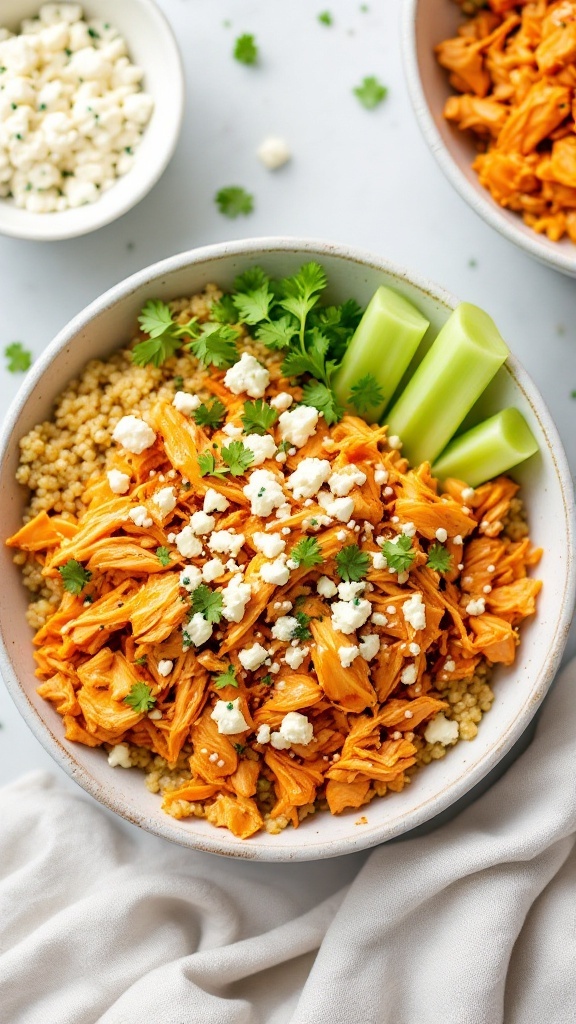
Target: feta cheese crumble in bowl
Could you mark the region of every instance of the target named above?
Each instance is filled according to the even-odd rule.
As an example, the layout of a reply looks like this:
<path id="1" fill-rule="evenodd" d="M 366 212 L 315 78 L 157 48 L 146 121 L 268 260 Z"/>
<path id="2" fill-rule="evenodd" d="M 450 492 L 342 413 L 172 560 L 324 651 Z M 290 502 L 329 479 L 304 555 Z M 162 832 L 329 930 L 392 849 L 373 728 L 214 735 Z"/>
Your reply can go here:
<path id="1" fill-rule="evenodd" d="M 33 367 L 7 417 L 0 443 L 3 536 L 12 546 L 1 546 L 0 666 L 5 683 L 27 723 L 60 766 L 103 804 L 150 831 L 187 847 L 243 858 L 276 861 L 319 859 L 356 851 L 401 835 L 451 807 L 494 768 L 524 731 L 552 681 L 566 641 L 575 589 L 572 486 L 562 446 L 542 399 L 513 355 L 501 362 L 472 412 L 484 423 L 511 406 L 521 414 L 539 449 L 507 476 L 471 484 L 448 480 L 438 495 L 421 457 L 408 464 L 409 430 L 399 430 L 401 401 L 390 410 L 392 430 L 349 413 L 336 415 L 320 382 L 301 378 L 298 334 L 289 350 L 265 349 L 250 320 L 269 341 L 292 329 L 307 291 L 323 292 L 312 316 L 338 343 L 351 320 L 356 346 L 360 310 L 386 291 L 395 317 L 410 303 L 426 361 L 462 307 L 449 294 L 380 258 L 344 246 L 297 239 L 257 239 L 216 245 L 173 257 L 133 275 L 93 303 L 64 329 Z M 284 279 L 285 311 L 261 306 L 269 278 Z M 435 465 L 458 456 L 448 447 Z"/>
<path id="2" fill-rule="evenodd" d="M 153 0 L 97 0 L 40 3 L 36 0 L 3 0 L 0 11 L 0 233 L 31 240 L 58 240 L 89 233 L 117 219 L 140 201 L 160 178 L 174 151 L 180 132 L 184 102 L 184 81 L 179 52 L 172 30 Z"/>

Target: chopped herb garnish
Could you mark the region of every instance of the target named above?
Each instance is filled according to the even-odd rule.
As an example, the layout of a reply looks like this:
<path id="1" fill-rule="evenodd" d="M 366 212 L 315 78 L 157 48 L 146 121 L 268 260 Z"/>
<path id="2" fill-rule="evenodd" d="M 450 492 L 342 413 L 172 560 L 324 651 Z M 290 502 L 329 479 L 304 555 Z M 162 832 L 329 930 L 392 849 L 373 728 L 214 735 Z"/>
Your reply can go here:
<path id="1" fill-rule="evenodd" d="M 215 197 L 215 201 L 221 213 L 231 219 L 235 219 L 240 215 L 246 216 L 252 212 L 254 207 L 254 197 L 243 188 L 239 186 L 229 186 L 219 190 Z"/>
<path id="2" fill-rule="evenodd" d="M 395 541 L 390 540 L 385 542 L 382 546 L 382 552 L 387 561 L 388 567 L 398 573 L 404 572 L 409 570 L 416 556 L 416 552 L 412 549 L 412 542 L 411 538 L 405 535 L 399 535 Z"/>
<path id="3" fill-rule="evenodd" d="M 446 547 L 440 543 L 435 543 L 428 549 L 427 566 L 439 573 L 445 573 L 449 571 L 451 567 L 452 557 Z"/>
<path id="4" fill-rule="evenodd" d="M 8 371 L 13 373 L 18 372 L 24 372 L 28 370 L 32 362 L 32 355 L 30 351 L 24 348 L 21 342 L 14 342 L 5 347 L 4 354 L 7 360 L 7 367 Z"/>
<path id="5" fill-rule="evenodd" d="M 62 566 L 58 567 L 58 571 L 62 578 L 64 589 L 71 594 L 78 596 L 92 577 L 92 573 L 86 569 L 75 559 L 70 559 Z"/>
<path id="6" fill-rule="evenodd" d="M 214 302 L 211 307 L 210 312 L 211 319 L 220 323 L 234 324 L 238 322 L 238 314 L 233 300 L 231 295 L 224 294 L 218 302 Z"/>
<path id="7" fill-rule="evenodd" d="M 236 342 L 238 338 L 238 332 L 232 326 L 225 324 L 208 323 L 201 325 L 200 336 L 189 344 L 189 348 L 204 366 L 213 365 L 218 368 L 231 367 L 238 359 L 238 352 L 236 346 Z"/>
<path id="8" fill-rule="evenodd" d="M 280 453 L 286 454 L 292 446 L 291 442 L 284 440 L 279 443 L 276 450 Z"/>
<path id="9" fill-rule="evenodd" d="M 183 387 L 184 383 L 184 378 L 180 375 L 176 375 L 173 380 L 173 384 L 175 388 L 179 390 Z"/>
<path id="10" fill-rule="evenodd" d="M 231 442 L 228 446 L 222 448 L 221 454 L 223 460 L 232 476 L 238 476 L 243 474 L 254 461 L 254 453 L 240 441 L 236 440 Z"/>
<path id="11" fill-rule="evenodd" d="M 181 344 L 181 339 L 186 336 L 196 337 L 199 331 L 195 317 L 183 325 L 175 323 L 168 305 L 159 300 L 149 300 L 143 308 L 138 319 L 142 331 L 149 336 L 146 340 L 138 343 L 132 351 L 132 359 L 135 364 L 141 366 L 151 364 L 157 367 L 161 365 L 174 354 Z"/>
<path id="12" fill-rule="evenodd" d="M 263 685 L 269 686 L 273 685 L 274 680 L 271 674 L 267 673 L 268 674 L 264 675 L 260 681 Z"/>
<path id="13" fill-rule="evenodd" d="M 363 82 L 353 90 L 354 93 L 365 108 L 369 110 L 375 109 L 385 98 L 388 91 L 386 87 L 381 84 L 375 76 L 369 76 L 364 78 Z"/>
<path id="14" fill-rule="evenodd" d="M 290 638 L 304 641 L 312 638 L 312 632 L 307 628 L 312 618 L 303 612 L 298 611 L 294 614 L 299 624 L 293 630 Z"/>
<path id="15" fill-rule="evenodd" d="M 302 404 L 314 407 L 323 413 L 325 421 L 329 426 L 339 421 L 343 414 L 344 410 L 338 401 L 332 389 L 323 383 L 313 380 L 304 385 L 302 396 Z"/>
<path id="16" fill-rule="evenodd" d="M 314 537 L 304 537 L 290 550 L 290 559 L 297 563 L 299 568 L 309 569 L 318 564 L 322 563 L 324 559 L 318 540 Z"/>
<path id="17" fill-rule="evenodd" d="M 201 584 L 192 592 L 192 599 L 191 608 L 192 614 L 201 613 L 206 620 L 211 623 L 218 623 L 222 616 L 223 597 L 220 592 L 211 590 L 206 584 Z"/>
<path id="18" fill-rule="evenodd" d="M 370 566 L 370 558 L 367 552 L 361 551 L 358 545 L 352 544 L 341 549 L 336 555 L 335 561 L 338 573 L 343 580 L 347 582 L 358 582 L 366 576 Z"/>
<path id="19" fill-rule="evenodd" d="M 171 561 L 171 554 L 168 548 L 164 546 L 156 548 L 156 555 L 162 566 L 168 566 Z"/>
<path id="20" fill-rule="evenodd" d="M 253 65 L 257 62 L 258 54 L 258 48 L 253 34 L 243 34 L 236 39 L 233 54 L 234 58 L 238 61 L 246 65 Z"/>
<path id="21" fill-rule="evenodd" d="M 134 664 L 140 666 L 146 666 L 147 662 L 147 655 L 143 655 L 134 660 Z"/>
<path id="22" fill-rule="evenodd" d="M 246 401 L 244 404 L 244 411 L 241 417 L 245 433 L 265 434 L 278 418 L 278 413 L 267 403 L 263 399 L 259 398 L 254 401 Z"/>
<path id="23" fill-rule="evenodd" d="M 203 477 L 207 475 L 218 475 L 222 476 L 225 470 L 216 470 L 216 460 L 214 456 L 211 452 L 205 451 L 198 454 L 198 464 L 201 476 Z"/>
<path id="24" fill-rule="evenodd" d="M 233 746 L 238 755 L 242 755 L 245 751 L 246 750 L 246 746 L 240 743 L 234 743 Z"/>
<path id="25" fill-rule="evenodd" d="M 238 683 L 236 679 L 235 670 L 232 664 L 230 664 L 224 673 L 219 674 L 216 678 L 214 684 L 215 689 L 221 689 L 227 686 L 232 686 L 238 689 Z"/>
<path id="26" fill-rule="evenodd" d="M 360 414 L 364 413 L 375 407 L 379 406 L 384 400 L 384 394 L 382 389 L 375 377 L 369 373 L 364 376 L 352 387 L 349 398 L 349 402 L 355 409 Z"/>
<path id="27" fill-rule="evenodd" d="M 139 681 L 134 683 L 128 695 L 124 698 L 123 702 L 132 707 L 134 711 L 141 713 L 145 713 L 152 709 L 156 701 L 156 697 L 152 696 L 150 687 L 143 682 Z"/>
<path id="28" fill-rule="evenodd" d="M 333 19 L 331 14 L 329 11 L 325 11 L 318 14 L 317 19 L 320 23 L 327 26 L 331 26 L 333 23 Z"/>
<path id="29" fill-rule="evenodd" d="M 216 399 L 209 405 L 203 403 L 194 411 L 193 417 L 197 425 L 210 427 L 216 429 L 220 427 L 226 414 L 226 408 L 220 400 Z"/>

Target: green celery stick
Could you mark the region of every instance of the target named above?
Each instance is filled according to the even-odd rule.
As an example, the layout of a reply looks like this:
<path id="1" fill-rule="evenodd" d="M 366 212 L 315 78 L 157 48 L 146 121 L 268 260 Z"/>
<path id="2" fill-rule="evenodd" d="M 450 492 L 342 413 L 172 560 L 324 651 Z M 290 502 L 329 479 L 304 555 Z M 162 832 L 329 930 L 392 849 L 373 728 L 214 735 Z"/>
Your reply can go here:
<path id="1" fill-rule="evenodd" d="M 522 414 L 515 408 L 508 408 L 503 410 L 451 441 L 432 468 L 433 474 L 441 480 L 451 477 L 464 481 L 470 486 L 475 487 L 505 472 L 536 453 L 538 445 Z"/>
<path id="2" fill-rule="evenodd" d="M 398 435 L 403 442 L 402 453 L 414 467 L 425 461 L 433 462 L 451 439 L 467 414 L 507 357 L 508 349 L 492 319 L 478 307 L 463 302 L 451 315 L 399 398 L 386 418 L 390 435 Z"/>
<path id="3" fill-rule="evenodd" d="M 348 347 L 334 381 L 334 387 L 338 400 L 352 411 L 349 403 L 351 388 L 366 375 L 370 374 L 375 378 L 383 393 L 383 400 L 377 405 L 361 411 L 362 417 L 368 422 L 378 422 L 383 413 L 415 353 L 429 325 L 429 321 L 407 300 L 390 288 L 381 285 L 372 297 Z"/>

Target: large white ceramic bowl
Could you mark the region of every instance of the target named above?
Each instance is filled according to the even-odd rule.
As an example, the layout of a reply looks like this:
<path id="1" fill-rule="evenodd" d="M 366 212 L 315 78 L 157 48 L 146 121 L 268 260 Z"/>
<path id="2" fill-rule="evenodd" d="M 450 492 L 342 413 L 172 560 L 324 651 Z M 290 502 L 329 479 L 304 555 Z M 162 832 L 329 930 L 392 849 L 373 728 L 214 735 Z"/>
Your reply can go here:
<path id="1" fill-rule="evenodd" d="M 429 820 L 468 791 L 494 767 L 526 728 L 550 685 L 562 653 L 571 616 L 575 582 L 573 547 L 573 495 L 569 471 L 559 437 L 539 392 L 513 356 L 499 372 L 476 413 L 487 414 L 512 403 L 522 410 L 538 440 L 541 452 L 516 472 L 528 510 L 533 541 L 546 550 L 537 571 L 544 582 L 535 619 L 525 624 L 515 666 L 496 671 L 494 707 L 482 722 L 476 740 L 459 743 L 445 758 L 426 767 L 402 793 L 375 800 L 362 812 L 367 823 L 358 825 L 359 813 L 355 810 L 335 818 L 325 812 L 306 819 L 296 831 L 290 827 L 275 837 L 263 832 L 244 842 L 198 818 L 176 821 L 160 811 L 160 799 L 147 791 L 140 771 L 112 770 L 103 751 L 64 741 L 61 717 L 36 694 L 30 629 L 24 620 L 27 598 L 10 550 L 0 545 L 0 669 L 8 689 L 30 728 L 53 757 L 79 784 L 106 806 L 150 831 L 188 847 L 244 858 L 274 861 L 309 860 L 340 855 L 381 843 Z M 211 246 L 178 255 L 139 272 L 104 294 L 66 326 L 32 367 L 7 417 L 0 441 L 0 533 L 3 538 L 18 530 L 26 495 L 15 481 L 20 437 L 51 412 L 53 402 L 67 381 L 79 373 L 89 358 L 102 357 L 132 337 L 137 314 L 147 298 L 168 299 L 193 293 L 213 281 L 229 287 L 237 273 L 256 263 L 278 277 L 294 273 L 303 262 L 313 259 L 322 263 L 328 275 L 331 300 L 339 302 L 351 296 L 365 304 L 380 283 L 392 286 L 416 304 L 431 321 L 431 339 L 458 302 L 446 292 L 398 268 L 386 260 L 345 246 L 297 239 L 255 239 Z"/>
<path id="2" fill-rule="evenodd" d="M 408 85 L 414 109 L 424 137 L 445 175 L 460 194 L 479 216 L 508 239 L 538 260 L 570 276 L 576 276 L 576 245 L 566 238 L 559 242 L 554 242 L 525 225 L 520 214 L 504 209 L 495 202 L 488 191 L 481 186 L 472 165 L 477 154 L 471 134 L 463 133 L 444 119 L 443 112 L 446 99 L 455 93 L 448 81 L 448 74 L 437 62 L 434 49 L 442 40 L 454 36 L 463 19 L 462 12 L 454 0 L 403 0 L 404 8 L 403 35 L 403 52 Z"/>
<path id="3" fill-rule="evenodd" d="M 179 50 L 168 22 L 153 0 L 79 0 L 87 17 L 108 19 L 126 39 L 131 60 L 144 69 L 143 89 L 154 98 L 154 111 L 136 153 L 133 167 L 94 203 L 60 212 L 37 214 L 19 208 L 9 199 L 0 199 L 0 233 L 29 240 L 52 241 L 83 235 L 100 228 L 120 217 L 144 198 L 161 176 L 174 152 L 180 132 L 184 107 L 184 78 Z M 22 19 L 36 16 L 43 0 L 0 0 L 0 26 L 17 32 Z"/>

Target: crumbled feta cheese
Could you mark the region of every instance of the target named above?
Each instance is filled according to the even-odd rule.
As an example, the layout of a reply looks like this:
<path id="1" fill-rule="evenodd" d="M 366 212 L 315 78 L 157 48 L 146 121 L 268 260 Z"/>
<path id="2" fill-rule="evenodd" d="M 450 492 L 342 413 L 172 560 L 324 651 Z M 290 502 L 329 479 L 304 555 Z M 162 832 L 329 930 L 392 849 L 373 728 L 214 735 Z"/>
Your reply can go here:
<path id="1" fill-rule="evenodd" d="M 287 641 L 291 640 L 294 632 L 298 627 L 299 623 L 295 617 L 291 616 L 281 615 L 276 621 L 272 627 L 272 636 L 276 639 L 283 641 Z"/>
<path id="2" fill-rule="evenodd" d="M 445 543 L 448 538 L 448 534 L 446 528 L 438 528 L 435 533 L 436 539 L 441 543 Z"/>
<path id="3" fill-rule="evenodd" d="M 357 645 L 345 646 L 338 646 L 338 656 L 342 667 L 347 668 L 351 666 L 353 662 L 360 653 L 360 649 Z"/>
<path id="4" fill-rule="evenodd" d="M 127 744 L 119 743 L 112 747 L 108 754 L 108 764 L 112 767 L 121 766 L 119 767 L 128 768 L 132 767 L 129 748 Z"/>
<path id="5" fill-rule="evenodd" d="M 448 720 L 443 713 L 440 712 L 429 722 L 425 730 L 424 735 L 427 742 L 432 744 L 439 743 L 444 746 L 450 745 L 458 739 L 459 731 L 459 727 L 457 721 Z"/>
<path id="6" fill-rule="evenodd" d="M 305 406 L 299 406 L 293 410 L 283 412 L 279 418 L 278 424 L 281 439 L 286 441 L 298 448 L 302 447 L 316 431 L 319 415 L 318 410 L 313 407 Z"/>
<path id="7" fill-rule="evenodd" d="M 374 625 L 383 627 L 387 625 L 388 621 L 387 617 L 383 614 L 378 612 L 374 612 L 371 616 L 371 621 Z"/>
<path id="8" fill-rule="evenodd" d="M 238 657 L 243 668 L 248 671 L 254 671 L 260 667 L 268 657 L 268 651 L 259 643 L 255 643 L 250 647 L 242 649 L 238 652 Z"/>
<path id="9" fill-rule="evenodd" d="M 348 535 L 346 531 L 344 530 L 338 530 L 336 534 L 337 539 L 342 542 L 346 540 Z"/>
<path id="10" fill-rule="evenodd" d="M 210 717 L 217 723 L 219 733 L 223 735 L 234 735 L 246 731 L 249 727 L 240 708 L 240 696 L 233 701 L 218 700 L 215 705 Z"/>
<path id="11" fill-rule="evenodd" d="M 154 721 L 158 721 L 162 719 L 162 713 L 160 709 L 155 708 L 149 712 L 147 716 L 150 720 Z"/>
<path id="12" fill-rule="evenodd" d="M 228 530 L 213 530 L 208 541 L 208 545 L 211 551 L 217 553 L 229 554 L 232 558 L 236 558 L 245 541 L 245 535 L 241 533 L 236 534 Z"/>
<path id="13" fill-rule="evenodd" d="M 366 584 L 360 581 L 356 582 L 350 581 L 352 582 L 343 582 L 338 585 L 338 594 L 340 599 L 344 601 L 352 601 L 365 590 Z"/>
<path id="14" fill-rule="evenodd" d="M 194 534 L 202 536 L 210 533 L 214 530 L 215 524 L 215 518 L 201 510 L 198 510 L 192 514 L 189 524 Z"/>
<path id="15" fill-rule="evenodd" d="M 216 511 L 223 512 L 229 507 L 229 502 L 224 495 L 212 488 L 208 488 L 204 497 L 203 508 L 204 513 L 209 514 Z"/>
<path id="16" fill-rule="evenodd" d="M 130 484 L 130 476 L 116 469 L 112 469 L 107 472 L 107 476 L 110 489 L 115 494 L 123 495 L 129 490 Z"/>
<path id="17" fill-rule="evenodd" d="M 302 664 L 309 652 L 309 647 L 290 646 L 286 651 L 284 658 L 287 665 L 294 670 L 297 670 Z"/>
<path id="18" fill-rule="evenodd" d="M 328 481 L 328 485 L 332 493 L 336 497 L 346 497 L 354 486 L 361 486 L 365 483 L 367 478 L 365 473 L 359 469 L 356 465 L 351 463 L 340 468 L 329 477 Z"/>
<path id="19" fill-rule="evenodd" d="M 271 399 L 269 404 L 278 412 L 282 412 L 288 409 L 293 404 L 293 396 L 287 392 L 281 392 Z"/>
<path id="20" fill-rule="evenodd" d="M 167 677 L 171 673 L 173 669 L 173 661 L 169 659 L 163 659 L 158 662 L 157 666 L 157 670 L 159 674 L 163 677 Z"/>
<path id="21" fill-rule="evenodd" d="M 256 531 L 253 535 L 252 539 L 255 547 L 260 552 L 267 558 L 274 558 L 283 552 L 286 546 L 286 541 L 281 538 L 278 534 L 268 534 Z"/>
<path id="22" fill-rule="evenodd" d="M 362 637 L 359 645 L 360 655 L 367 661 L 372 660 L 379 652 L 381 644 L 380 637 L 376 634 L 367 634 Z"/>
<path id="23" fill-rule="evenodd" d="M 278 586 L 283 586 L 288 582 L 290 575 L 290 568 L 286 565 L 286 555 L 280 555 L 276 560 L 264 563 L 259 570 L 260 578 L 266 583 Z"/>
<path id="24" fill-rule="evenodd" d="M 281 520 L 289 518 L 291 516 L 292 512 L 291 506 L 287 503 L 284 503 L 278 507 L 275 515 L 277 519 Z"/>
<path id="25" fill-rule="evenodd" d="M 389 474 L 387 470 L 382 466 L 378 466 L 375 470 L 374 475 L 374 479 L 376 484 L 380 486 L 384 485 L 388 482 Z"/>
<path id="26" fill-rule="evenodd" d="M 319 490 L 323 483 L 327 481 L 331 471 L 331 466 L 328 460 L 313 458 L 305 458 L 299 464 L 297 468 L 286 481 L 286 487 L 291 490 L 296 500 L 304 498 L 311 499 Z"/>
<path id="27" fill-rule="evenodd" d="M 237 426 L 230 422 L 229 422 L 224 425 L 222 429 L 224 433 L 228 436 L 232 438 L 238 438 L 243 432 L 242 428 Z"/>
<path id="28" fill-rule="evenodd" d="M 176 409 L 186 415 L 190 416 L 201 404 L 200 398 L 196 395 L 192 395 L 182 391 L 177 391 L 173 399 L 172 404 Z"/>
<path id="29" fill-rule="evenodd" d="M 290 712 L 283 717 L 279 731 L 272 733 L 270 741 L 272 746 L 277 749 L 288 749 L 292 744 L 307 745 L 313 740 L 313 727 L 306 716 L 297 712 Z"/>
<path id="30" fill-rule="evenodd" d="M 396 614 L 396 610 L 395 606 L 389 604 L 386 608 L 386 613 L 391 616 L 395 615 Z"/>
<path id="31" fill-rule="evenodd" d="M 378 552 L 369 552 L 372 560 L 372 565 L 374 570 L 382 570 L 386 568 L 388 563 L 386 558 L 381 551 Z"/>
<path id="32" fill-rule="evenodd" d="M 328 516 L 341 522 L 349 522 L 354 512 L 354 499 L 350 497 L 346 497 L 334 498 L 330 492 L 326 491 L 320 491 L 317 496 L 318 503 L 326 512 Z"/>
<path id="33" fill-rule="evenodd" d="M 161 489 L 154 494 L 152 498 L 153 503 L 157 506 L 161 515 L 164 518 L 172 512 L 176 506 L 177 501 L 174 487 L 168 486 Z"/>
<path id="34" fill-rule="evenodd" d="M 280 509 L 285 503 L 285 496 L 278 478 L 268 470 L 256 469 L 250 475 L 248 484 L 243 487 L 243 494 L 251 501 L 251 514 L 263 517 L 269 516 L 275 508 Z"/>
<path id="35" fill-rule="evenodd" d="M 227 569 L 219 557 L 216 557 L 207 561 L 202 568 L 202 575 L 204 580 L 209 583 L 218 579 L 225 575 Z"/>
<path id="36" fill-rule="evenodd" d="M 327 576 L 321 576 L 318 580 L 316 586 L 317 591 L 320 596 L 326 598 L 330 598 L 336 595 L 338 588 L 336 584 Z"/>
<path id="37" fill-rule="evenodd" d="M 475 493 L 474 489 L 470 487 L 462 488 L 461 494 L 462 500 L 465 502 L 471 501 L 474 497 Z"/>
<path id="38" fill-rule="evenodd" d="M 493 564 L 489 564 L 487 567 L 487 571 L 490 573 L 494 573 L 495 571 L 495 565 Z"/>
<path id="39" fill-rule="evenodd" d="M 184 649 L 193 646 L 198 647 L 208 641 L 212 635 L 213 629 L 212 624 L 207 621 L 200 612 L 196 612 L 191 618 L 183 627 L 183 645 Z"/>
<path id="40" fill-rule="evenodd" d="M 331 620 L 334 629 L 345 634 L 348 634 L 353 632 L 364 624 L 370 615 L 372 607 L 368 600 L 356 598 L 353 602 L 342 601 L 334 602 L 331 607 Z"/>
<path id="41" fill-rule="evenodd" d="M 270 381 L 270 376 L 268 370 L 260 364 L 256 358 L 247 352 L 243 352 L 240 360 L 227 370 L 224 379 L 225 386 L 235 395 L 245 393 L 254 398 L 262 398 Z"/>
<path id="42" fill-rule="evenodd" d="M 175 538 L 175 544 L 181 556 L 185 558 L 191 558 L 196 557 L 202 552 L 202 543 L 195 535 L 191 526 L 187 524 Z"/>
<path id="43" fill-rule="evenodd" d="M 391 449 L 396 450 L 400 450 L 402 447 L 402 442 L 397 435 L 391 435 L 388 439 L 388 445 Z"/>
<path id="44" fill-rule="evenodd" d="M 463 540 L 461 535 L 456 535 L 453 539 L 453 543 L 456 545 L 461 545 L 463 544 Z M 488 571 L 490 571 L 490 569 L 488 566 Z"/>
<path id="45" fill-rule="evenodd" d="M 202 583 L 203 579 L 202 571 L 194 565 L 186 565 L 182 570 L 180 574 L 180 585 L 189 592 L 193 592 Z"/>
<path id="46" fill-rule="evenodd" d="M 407 522 L 402 525 L 401 529 L 401 533 L 406 536 L 410 537 L 414 537 L 416 533 L 416 528 L 414 522 Z"/>
<path id="47" fill-rule="evenodd" d="M 268 170 L 276 170 L 288 162 L 292 156 L 286 143 L 282 138 L 273 136 L 268 136 L 262 142 L 257 150 L 257 156 Z"/>
<path id="48" fill-rule="evenodd" d="M 456 667 L 456 664 L 454 660 L 449 657 L 445 662 L 443 668 L 444 671 L 450 673 L 454 671 Z"/>
<path id="49" fill-rule="evenodd" d="M 241 621 L 244 615 L 246 606 L 250 600 L 251 594 L 251 585 L 244 582 L 242 575 L 238 574 L 232 578 L 222 592 L 223 601 L 222 610 L 222 614 L 228 621 L 237 623 Z"/>
<path id="50" fill-rule="evenodd" d="M 484 594 L 490 594 L 492 590 L 492 586 L 489 584 L 485 584 L 482 589 Z"/>
<path id="51" fill-rule="evenodd" d="M 420 645 L 412 641 L 408 646 L 409 652 L 414 656 L 420 655 L 421 650 Z"/>
<path id="52" fill-rule="evenodd" d="M 485 611 L 485 598 L 471 599 L 466 606 L 466 613 L 471 616 L 477 616 L 483 614 Z"/>
<path id="53" fill-rule="evenodd" d="M 276 452 L 277 447 L 273 437 L 267 433 L 263 435 L 252 434 L 242 437 L 242 441 L 247 448 L 253 453 L 254 457 L 253 462 L 250 464 L 255 467 L 261 465 L 268 459 L 272 459 Z"/>
<path id="54" fill-rule="evenodd" d="M 403 617 L 407 623 L 411 625 L 414 630 L 421 630 L 426 628 L 426 611 L 421 592 L 415 592 L 412 596 L 403 603 L 402 608 Z"/>
<path id="55" fill-rule="evenodd" d="M 417 676 L 417 669 L 415 663 L 410 663 L 405 667 L 401 673 L 400 680 L 403 684 L 407 686 L 412 685 L 416 682 Z"/>
<path id="56" fill-rule="evenodd" d="M 112 436 L 113 439 L 124 447 L 124 449 L 134 454 L 140 454 L 145 450 L 153 445 L 156 439 L 156 435 L 152 428 L 140 418 L 133 415 L 128 415 L 121 418 L 114 429 Z"/>
<path id="57" fill-rule="evenodd" d="M 256 742 L 259 744 L 267 744 L 270 740 L 271 730 L 270 726 L 266 724 L 263 724 L 259 726 L 256 736 Z"/>
<path id="58" fill-rule="evenodd" d="M 128 516 L 136 526 L 146 529 L 151 527 L 153 524 L 153 520 L 148 513 L 148 511 L 145 506 L 139 505 L 129 511 Z"/>

